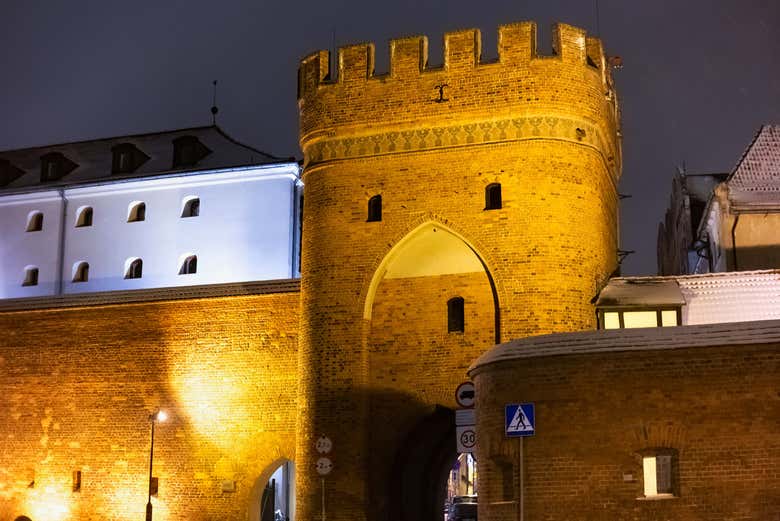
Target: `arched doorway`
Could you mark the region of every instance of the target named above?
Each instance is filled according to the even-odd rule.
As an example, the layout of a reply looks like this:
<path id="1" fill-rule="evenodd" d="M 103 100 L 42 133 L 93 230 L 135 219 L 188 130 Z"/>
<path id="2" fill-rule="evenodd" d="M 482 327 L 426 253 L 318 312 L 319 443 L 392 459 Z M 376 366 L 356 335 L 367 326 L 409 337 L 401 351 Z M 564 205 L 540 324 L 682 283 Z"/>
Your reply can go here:
<path id="1" fill-rule="evenodd" d="M 382 521 L 443 521 L 447 481 L 457 457 L 455 440 L 454 397 L 456 385 L 465 379 L 468 367 L 477 357 L 494 345 L 497 339 L 499 308 L 496 288 L 485 264 L 472 246 L 453 230 L 438 223 L 428 222 L 418 227 L 395 245 L 377 269 L 368 291 L 364 312 L 367 328 L 367 356 L 369 371 L 369 453 L 371 501 L 376 508 L 373 517 Z"/>
<path id="2" fill-rule="evenodd" d="M 248 518 L 252 521 L 295 521 L 295 465 L 291 460 L 283 459 L 274 463 L 255 483 Z"/>

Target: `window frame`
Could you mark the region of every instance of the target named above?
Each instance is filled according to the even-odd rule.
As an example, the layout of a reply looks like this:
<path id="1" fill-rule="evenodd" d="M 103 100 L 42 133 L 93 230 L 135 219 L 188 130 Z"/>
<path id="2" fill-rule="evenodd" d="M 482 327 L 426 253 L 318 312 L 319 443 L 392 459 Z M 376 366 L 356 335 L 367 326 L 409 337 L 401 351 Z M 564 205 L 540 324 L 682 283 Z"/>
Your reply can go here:
<path id="1" fill-rule="evenodd" d="M 369 198 L 367 205 L 367 217 L 366 222 L 381 222 L 382 220 L 383 207 L 382 194 L 376 194 Z"/>
<path id="2" fill-rule="evenodd" d="M 447 300 L 447 329 L 448 333 L 465 333 L 465 299 L 461 296 L 457 295 Z"/>
<path id="3" fill-rule="evenodd" d="M 484 210 L 486 211 L 502 209 L 503 207 L 502 187 L 501 183 L 495 182 L 488 184 L 485 188 L 485 206 Z M 496 198 L 496 192 L 497 194 L 497 201 Z"/>
<path id="4" fill-rule="evenodd" d="M 196 196 L 189 196 L 184 198 L 180 218 L 192 218 L 200 216 L 200 197 Z"/>
<path id="5" fill-rule="evenodd" d="M 673 326 L 663 326 L 662 316 L 662 312 L 667 311 L 676 311 L 676 326 L 682 325 L 682 306 L 678 305 L 665 305 L 663 306 L 649 306 L 627 307 L 601 307 L 597 308 L 598 329 L 602 330 L 605 329 L 605 317 L 606 313 L 618 313 L 619 325 L 619 329 L 626 329 L 625 324 L 624 313 L 656 311 L 656 327 L 675 327 Z"/>
<path id="6" fill-rule="evenodd" d="M 83 206 L 78 208 L 76 216 L 76 221 L 75 228 L 91 227 L 93 226 L 94 210 L 91 206 Z"/>
<path id="7" fill-rule="evenodd" d="M 89 271 L 90 267 L 88 262 L 84 261 L 79 261 L 73 264 L 71 283 L 84 283 L 89 281 Z"/>
<path id="8" fill-rule="evenodd" d="M 146 219 L 146 205 L 144 201 L 132 201 L 128 206 L 128 214 L 127 221 L 128 223 L 139 222 L 144 222 Z"/>
<path id="9" fill-rule="evenodd" d="M 642 472 L 642 495 L 636 498 L 640 500 L 654 500 L 673 499 L 679 497 L 678 482 L 679 484 L 679 454 L 676 449 L 669 447 L 653 447 L 639 451 L 640 461 Z M 658 478 L 658 458 L 668 458 L 668 465 L 665 470 L 666 475 L 665 480 L 668 484 L 667 488 L 663 491 L 658 490 L 659 479 Z M 656 483 L 651 486 L 647 481 L 649 474 L 655 477 Z M 651 461 L 654 463 L 651 473 L 649 466 Z"/>
<path id="10" fill-rule="evenodd" d="M 25 231 L 26 233 L 39 232 L 43 230 L 44 215 L 42 211 L 34 210 L 28 213 L 27 223 Z"/>
<path id="11" fill-rule="evenodd" d="M 180 264 L 178 275 L 192 275 L 197 274 L 197 267 L 198 259 L 197 255 L 193 254 L 189 254 L 184 257 Z M 192 268 L 194 263 L 194 269 Z"/>
<path id="12" fill-rule="evenodd" d="M 126 280 L 137 279 L 141 279 L 143 276 L 143 260 L 139 257 L 134 257 L 127 260 L 126 263 L 124 278 Z"/>
<path id="13" fill-rule="evenodd" d="M 24 278 L 22 282 L 22 287 L 30 287 L 39 285 L 39 281 L 40 271 L 38 266 L 29 265 L 24 268 Z"/>

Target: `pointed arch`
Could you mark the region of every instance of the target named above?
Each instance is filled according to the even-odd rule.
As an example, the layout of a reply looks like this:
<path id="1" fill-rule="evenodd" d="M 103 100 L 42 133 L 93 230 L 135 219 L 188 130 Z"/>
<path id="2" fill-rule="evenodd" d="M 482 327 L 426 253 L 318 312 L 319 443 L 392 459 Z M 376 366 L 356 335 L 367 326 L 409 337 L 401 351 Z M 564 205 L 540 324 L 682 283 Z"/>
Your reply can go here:
<path id="1" fill-rule="evenodd" d="M 451 227 L 435 220 L 426 220 L 416 226 L 393 245 L 385 254 L 377 266 L 370 281 L 366 287 L 364 300 L 363 315 L 365 320 L 371 320 L 373 305 L 378 287 L 396 261 L 409 252 L 415 247 L 414 243 L 426 234 L 442 232 L 449 240 L 457 241 L 464 248 L 469 250 L 481 267 L 488 279 L 493 298 L 495 323 L 495 344 L 501 343 L 500 302 L 498 290 L 492 272 L 483 257 L 471 243 Z"/>

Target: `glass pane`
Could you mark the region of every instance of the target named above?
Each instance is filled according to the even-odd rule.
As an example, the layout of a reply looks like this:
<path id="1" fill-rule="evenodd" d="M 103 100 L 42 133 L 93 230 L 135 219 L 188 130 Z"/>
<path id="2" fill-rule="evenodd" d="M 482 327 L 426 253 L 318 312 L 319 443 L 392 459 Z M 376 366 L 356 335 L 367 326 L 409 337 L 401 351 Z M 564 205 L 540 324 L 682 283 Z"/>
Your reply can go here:
<path id="1" fill-rule="evenodd" d="M 656 455 L 656 462 L 657 493 L 662 494 L 672 494 L 671 477 L 671 455 L 666 455 Z"/>
<path id="2" fill-rule="evenodd" d="M 675 326 L 679 324 L 677 324 L 677 310 L 666 310 L 661 312 L 662 316 L 662 323 L 663 327 Z"/>
<path id="3" fill-rule="evenodd" d="M 643 470 L 644 492 L 644 496 L 655 496 L 658 492 L 657 487 L 656 464 L 656 456 L 645 456 L 643 459 Z"/>
<path id="4" fill-rule="evenodd" d="M 620 327 L 619 322 L 619 317 L 618 312 L 604 312 L 604 329 L 617 329 Z"/>
<path id="5" fill-rule="evenodd" d="M 624 322 L 624 328 L 630 328 L 657 327 L 657 316 L 656 311 L 632 311 L 632 312 L 623 312 Z"/>

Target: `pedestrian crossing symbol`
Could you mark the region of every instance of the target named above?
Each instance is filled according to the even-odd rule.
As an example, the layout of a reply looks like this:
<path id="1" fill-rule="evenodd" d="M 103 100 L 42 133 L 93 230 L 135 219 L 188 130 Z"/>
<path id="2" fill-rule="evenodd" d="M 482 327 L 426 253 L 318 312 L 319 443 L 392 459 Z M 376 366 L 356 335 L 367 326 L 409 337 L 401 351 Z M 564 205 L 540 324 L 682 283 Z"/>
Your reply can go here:
<path id="1" fill-rule="evenodd" d="M 505 428 L 506 436 L 511 437 L 533 436 L 535 432 L 534 403 L 525 403 L 523 404 L 509 404 L 505 406 Z"/>

